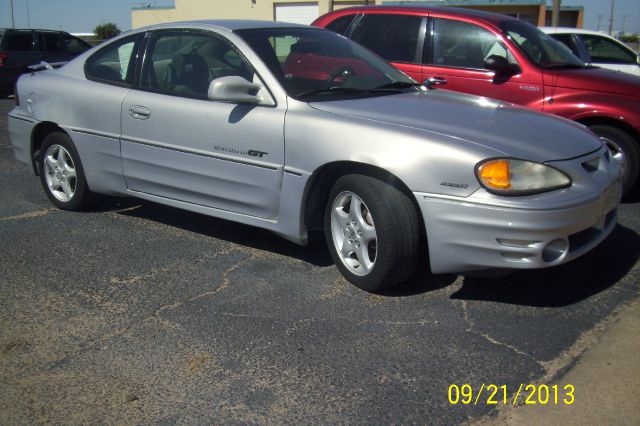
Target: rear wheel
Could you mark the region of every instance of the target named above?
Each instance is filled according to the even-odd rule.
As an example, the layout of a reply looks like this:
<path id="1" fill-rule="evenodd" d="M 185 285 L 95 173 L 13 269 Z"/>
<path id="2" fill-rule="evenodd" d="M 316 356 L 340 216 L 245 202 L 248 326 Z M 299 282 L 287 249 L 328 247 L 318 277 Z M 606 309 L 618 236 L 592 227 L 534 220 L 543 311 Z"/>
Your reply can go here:
<path id="1" fill-rule="evenodd" d="M 358 287 L 368 291 L 378 291 L 407 279 L 415 270 L 418 260 L 420 233 L 419 219 L 415 206 L 405 194 L 393 186 L 371 177 L 363 175 L 345 175 L 336 181 L 331 191 L 325 214 L 324 223 L 325 235 L 332 258 L 343 276 Z"/>
<path id="2" fill-rule="evenodd" d="M 638 178 L 640 157 L 638 144 L 630 134 L 616 127 L 605 125 L 594 125 L 589 127 L 610 149 L 614 158 L 620 165 L 622 173 L 623 185 L 623 193 L 626 194 L 633 188 Z"/>
<path id="3" fill-rule="evenodd" d="M 60 132 L 53 132 L 44 138 L 40 152 L 39 167 L 41 182 L 46 194 L 52 203 L 60 209 L 77 211 L 87 207 L 90 196 L 81 162 L 75 146 L 67 134 Z"/>

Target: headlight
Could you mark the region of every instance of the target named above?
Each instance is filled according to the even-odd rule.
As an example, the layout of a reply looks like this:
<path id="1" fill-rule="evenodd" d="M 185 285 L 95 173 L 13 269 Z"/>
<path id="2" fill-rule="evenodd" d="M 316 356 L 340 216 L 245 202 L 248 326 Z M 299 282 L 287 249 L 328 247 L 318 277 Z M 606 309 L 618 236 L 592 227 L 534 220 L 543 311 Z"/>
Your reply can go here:
<path id="1" fill-rule="evenodd" d="M 503 195 L 525 195 L 539 193 L 567 187 L 571 185 L 571 179 L 564 173 L 552 167 L 540 163 L 505 158 L 485 160 L 476 165 L 476 176 L 484 188 L 493 193 Z"/>

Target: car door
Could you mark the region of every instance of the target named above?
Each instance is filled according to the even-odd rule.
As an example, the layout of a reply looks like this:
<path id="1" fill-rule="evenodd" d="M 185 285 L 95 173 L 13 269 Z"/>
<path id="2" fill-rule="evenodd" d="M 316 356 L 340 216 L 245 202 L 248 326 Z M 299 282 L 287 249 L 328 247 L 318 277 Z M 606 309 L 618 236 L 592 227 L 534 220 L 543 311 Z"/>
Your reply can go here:
<path id="1" fill-rule="evenodd" d="M 443 18 L 435 18 L 430 20 L 425 36 L 422 74 L 425 80 L 432 79 L 441 84 L 443 88 L 493 98 L 525 105 L 535 109 L 542 109 L 544 97 L 544 88 L 541 72 L 531 72 L 520 66 L 514 56 L 496 34 L 476 24 Z M 485 60 L 492 55 L 497 55 L 507 60 L 509 64 L 517 66 L 521 72 L 503 77 L 486 68 Z"/>
<path id="2" fill-rule="evenodd" d="M 421 53 L 426 21 L 420 16 L 383 13 L 368 13 L 362 17 L 351 32 L 350 38 L 371 50 L 417 81 L 422 81 Z"/>
<path id="3" fill-rule="evenodd" d="M 210 82 L 218 77 L 239 76 L 253 82 L 261 82 L 260 78 L 238 49 L 224 38 L 212 32 L 196 31 L 155 31 L 150 37 L 139 82 L 125 97 L 122 108 L 122 126 L 121 149 L 125 179 L 129 190 L 164 198 L 264 218 L 275 218 L 278 212 L 284 161 L 284 142 L 283 127 L 286 105 L 256 105 L 228 103 L 209 100 L 207 95 Z"/>

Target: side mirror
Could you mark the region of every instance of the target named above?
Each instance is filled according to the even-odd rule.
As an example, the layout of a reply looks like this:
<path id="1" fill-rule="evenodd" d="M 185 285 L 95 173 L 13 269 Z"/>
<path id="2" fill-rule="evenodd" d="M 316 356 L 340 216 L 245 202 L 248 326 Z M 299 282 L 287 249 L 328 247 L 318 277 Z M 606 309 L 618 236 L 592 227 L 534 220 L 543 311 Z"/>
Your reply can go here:
<path id="1" fill-rule="evenodd" d="M 263 87 L 259 84 L 250 82 L 244 78 L 239 76 L 227 76 L 214 79 L 210 84 L 208 90 L 208 99 L 225 102 L 248 104 L 257 104 L 262 102 L 262 97 L 258 94 Z"/>
<path id="2" fill-rule="evenodd" d="M 496 77 L 504 79 L 508 78 L 521 72 L 518 66 L 509 63 L 506 58 L 498 55 L 491 55 L 486 59 L 484 64 L 486 68 L 490 70 L 495 72 Z"/>

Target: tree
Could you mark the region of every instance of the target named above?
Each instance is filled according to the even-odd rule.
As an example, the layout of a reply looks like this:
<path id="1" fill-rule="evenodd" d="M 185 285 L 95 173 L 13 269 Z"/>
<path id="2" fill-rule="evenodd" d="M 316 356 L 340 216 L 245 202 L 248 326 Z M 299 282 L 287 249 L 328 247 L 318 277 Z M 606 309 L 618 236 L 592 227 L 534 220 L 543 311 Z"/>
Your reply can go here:
<path id="1" fill-rule="evenodd" d="M 96 26 L 93 31 L 96 35 L 99 40 L 105 40 L 113 37 L 121 33 L 121 31 L 115 23 L 109 22 L 108 23 L 102 24 Z"/>

